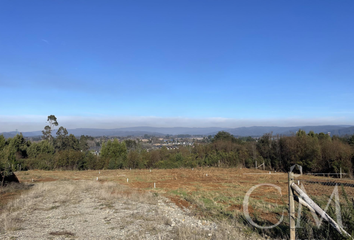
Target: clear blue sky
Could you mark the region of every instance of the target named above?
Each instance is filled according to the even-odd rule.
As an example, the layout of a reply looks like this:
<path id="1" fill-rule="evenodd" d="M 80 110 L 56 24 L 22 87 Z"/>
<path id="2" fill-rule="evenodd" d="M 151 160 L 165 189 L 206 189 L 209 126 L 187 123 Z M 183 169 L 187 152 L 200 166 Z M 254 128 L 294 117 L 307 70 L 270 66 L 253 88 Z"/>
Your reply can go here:
<path id="1" fill-rule="evenodd" d="M 209 1 L 157 1 L 151 0 L 145 1 L 33 0 L 1 0 L 0 5 L 0 89 L 1 93 L 0 112 L 0 131 L 12 130 L 17 127 L 10 122 L 40 121 L 44 124 L 46 115 L 55 114 L 59 119 L 90 119 L 91 124 L 84 126 L 95 127 L 95 118 L 113 123 L 110 127 L 125 127 L 122 122 L 134 119 L 136 125 L 160 125 L 169 126 L 184 125 L 199 127 L 198 121 L 204 121 L 203 126 L 215 124 L 210 119 L 219 119 L 230 127 L 253 125 L 280 125 L 288 120 L 288 125 L 319 124 L 354 124 L 354 103 L 353 99 L 354 79 L 354 0 L 334 1 Z M 34 130 L 26 125 L 23 130 Z"/>

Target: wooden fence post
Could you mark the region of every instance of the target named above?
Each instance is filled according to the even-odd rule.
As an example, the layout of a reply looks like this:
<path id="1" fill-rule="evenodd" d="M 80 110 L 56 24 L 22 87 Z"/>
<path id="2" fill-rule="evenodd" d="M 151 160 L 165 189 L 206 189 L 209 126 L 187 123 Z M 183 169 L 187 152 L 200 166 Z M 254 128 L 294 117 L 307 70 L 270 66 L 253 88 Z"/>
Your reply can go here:
<path id="1" fill-rule="evenodd" d="M 289 190 L 289 216 L 290 234 L 290 240 L 295 240 L 295 234 L 296 236 L 295 227 L 295 213 L 294 198 L 293 191 L 291 187 L 291 183 L 292 184 L 294 180 L 294 176 L 292 172 L 289 172 L 288 175 L 288 179 L 289 187 L 288 192 Z"/>

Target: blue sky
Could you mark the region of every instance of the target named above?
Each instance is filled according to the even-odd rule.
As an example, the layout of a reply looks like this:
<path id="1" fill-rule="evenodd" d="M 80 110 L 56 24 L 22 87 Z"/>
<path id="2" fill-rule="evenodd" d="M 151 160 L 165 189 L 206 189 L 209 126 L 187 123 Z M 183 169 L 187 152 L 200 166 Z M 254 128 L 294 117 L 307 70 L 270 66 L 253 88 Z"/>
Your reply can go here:
<path id="1" fill-rule="evenodd" d="M 50 1 L 1 0 L 0 5 L 0 131 L 10 131 L 18 128 L 23 131 L 43 129 L 47 115 L 53 114 L 66 123 L 66 127 L 120 127 L 141 125 L 156 126 L 217 126 L 234 127 L 260 125 L 290 126 L 334 124 L 353 124 L 354 114 L 353 88 L 354 84 L 354 2 L 350 0 L 338 1 L 169 1 L 122 1 L 56 0 Z"/>

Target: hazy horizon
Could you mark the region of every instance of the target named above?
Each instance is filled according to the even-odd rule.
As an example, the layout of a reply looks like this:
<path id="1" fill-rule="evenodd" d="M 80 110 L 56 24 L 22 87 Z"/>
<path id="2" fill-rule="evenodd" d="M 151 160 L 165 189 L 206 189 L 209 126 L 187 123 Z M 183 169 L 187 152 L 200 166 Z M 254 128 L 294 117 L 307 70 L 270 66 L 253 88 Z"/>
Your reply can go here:
<path id="1" fill-rule="evenodd" d="M 311 126 L 338 125 L 353 125 L 350 121 L 344 118 L 342 119 L 337 118 L 307 119 L 294 118 L 284 119 L 263 119 L 259 120 L 255 119 L 239 119 L 217 118 L 184 118 L 180 117 L 172 118 L 150 117 L 84 117 L 62 116 L 56 115 L 59 125 L 68 129 L 85 128 L 110 129 L 133 127 L 163 127 L 167 128 L 180 127 L 201 128 L 212 127 L 230 128 L 247 127 L 259 126 L 286 127 Z M 9 132 L 18 130 L 20 132 L 41 131 L 47 124 L 46 120 L 48 116 L 0 116 L 0 132 Z"/>

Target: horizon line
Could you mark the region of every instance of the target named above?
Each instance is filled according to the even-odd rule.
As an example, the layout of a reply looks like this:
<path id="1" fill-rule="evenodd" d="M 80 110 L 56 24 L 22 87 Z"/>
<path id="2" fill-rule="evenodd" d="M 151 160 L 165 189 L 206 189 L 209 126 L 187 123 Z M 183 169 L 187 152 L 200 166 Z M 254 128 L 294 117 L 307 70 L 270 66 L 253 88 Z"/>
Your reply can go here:
<path id="1" fill-rule="evenodd" d="M 82 128 L 69 128 L 66 130 L 87 129 L 108 130 L 126 129 L 133 128 L 159 128 L 166 129 L 177 128 L 198 129 L 218 128 L 219 129 L 229 129 L 250 128 L 258 127 L 279 128 L 292 128 L 313 127 L 318 127 L 333 126 L 354 127 L 354 125 L 344 124 L 322 124 L 318 125 L 307 125 L 287 126 L 280 126 L 272 125 L 274 126 L 256 125 L 252 126 L 232 127 L 219 127 L 215 126 L 207 127 L 183 127 L 179 126 L 173 127 L 166 127 L 146 126 L 141 126 L 143 125 L 137 126 L 128 127 L 108 128 L 92 128 L 88 127 Z M 15 133 L 13 132 L 24 133 L 42 131 L 43 129 L 27 131 L 18 131 L 17 129 L 14 131 L 4 131 L 0 132 L 0 134 L 5 133 Z M 57 129 L 58 128 L 53 128 L 53 130 Z M 59 129 L 59 124 L 58 127 Z M 143 131 L 145 130 L 140 130 Z"/>

